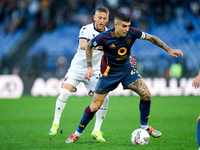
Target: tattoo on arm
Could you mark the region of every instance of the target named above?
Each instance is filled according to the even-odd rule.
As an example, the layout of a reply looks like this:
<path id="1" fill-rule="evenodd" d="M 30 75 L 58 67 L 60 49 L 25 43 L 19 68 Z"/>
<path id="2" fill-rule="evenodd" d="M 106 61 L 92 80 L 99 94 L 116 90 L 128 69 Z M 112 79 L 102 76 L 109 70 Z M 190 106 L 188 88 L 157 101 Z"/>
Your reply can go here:
<path id="1" fill-rule="evenodd" d="M 103 102 L 103 100 L 97 99 L 95 96 L 93 99 L 94 102 L 99 102 L 97 101 Z"/>
<path id="2" fill-rule="evenodd" d="M 152 36 L 152 38 L 150 40 L 151 42 L 158 46 L 162 48 L 166 51 L 168 52 L 171 48 L 168 46 L 161 40 L 157 37 L 156 36 Z"/>
<path id="3" fill-rule="evenodd" d="M 88 67 L 92 67 L 92 48 L 91 41 L 89 41 L 86 46 L 86 50 L 85 48 L 86 52 L 87 66 Z"/>

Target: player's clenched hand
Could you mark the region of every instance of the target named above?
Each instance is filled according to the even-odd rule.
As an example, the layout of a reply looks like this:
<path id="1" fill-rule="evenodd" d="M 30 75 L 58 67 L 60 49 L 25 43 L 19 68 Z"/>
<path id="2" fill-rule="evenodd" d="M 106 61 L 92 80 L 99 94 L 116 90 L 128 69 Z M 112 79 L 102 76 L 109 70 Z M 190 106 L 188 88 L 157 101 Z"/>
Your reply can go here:
<path id="1" fill-rule="evenodd" d="M 88 80 L 90 83 L 90 79 L 93 73 L 93 68 L 92 67 L 88 67 L 88 69 L 85 75 L 84 74 L 84 78 Z"/>
<path id="2" fill-rule="evenodd" d="M 168 51 L 169 54 L 174 57 L 180 57 L 180 56 L 183 57 L 183 54 L 181 50 L 176 49 L 172 49 Z M 177 55 L 178 55 L 179 56 L 177 56 Z"/>
<path id="3" fill-rule="evenodd" d="M 136 64 L 136 59 L 134 59 L 135 55 L 135 53 L 131 58 L 131 63 L 134 67 Z"/>

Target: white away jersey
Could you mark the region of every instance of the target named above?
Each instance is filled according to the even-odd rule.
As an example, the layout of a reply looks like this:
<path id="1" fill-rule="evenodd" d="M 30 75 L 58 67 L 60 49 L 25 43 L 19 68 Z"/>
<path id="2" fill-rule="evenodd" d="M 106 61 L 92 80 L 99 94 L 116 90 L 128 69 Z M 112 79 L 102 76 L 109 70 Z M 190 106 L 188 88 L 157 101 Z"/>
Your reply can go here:
<path id="1" fill-rule="evenodd" d="M 87 62 L 86 57 L 85 50 L 80 49 L 80 45 L 78 45 L 78 48 L 76 53 L 74 57 L 71 62 L 70 70 L 75 70 L 77 72 L 84 72 L 84 74 L 87 70 Z M 97 31 L 94 25 L 94 23 L 92 23 L 82 27 L 79 34 L 79 39 L 87 39 L 85 40 L 89 41 L 96 36 L 102 32 Z M 94 72 L 96 71 L 100 72 L 100 66 L 102 55 L 103 55 L 103 51 L 97 50 L 93 50 L 93 52 L 92 63 Z M 104 29 L 107 30 L 107 28 Z"/>

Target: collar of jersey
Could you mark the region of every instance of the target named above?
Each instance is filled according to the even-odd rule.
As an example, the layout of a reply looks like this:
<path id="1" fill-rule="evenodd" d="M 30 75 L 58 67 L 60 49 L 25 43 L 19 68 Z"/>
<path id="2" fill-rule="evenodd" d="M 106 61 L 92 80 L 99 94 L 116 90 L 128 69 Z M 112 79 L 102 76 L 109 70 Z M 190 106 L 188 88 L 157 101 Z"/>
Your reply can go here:
<path id="1" fill-rule="evenodd" d="M 95 24 L 93 23 L 94 30 L 95 30 L 100 33 L 104 32 L 102 31 L 100 31 L 95 28 Z M 105 26 L 105 28 L 106 28 L 106 27 Z M 104 31 L 105 31 L 105 30 L 104 29 Z"/>

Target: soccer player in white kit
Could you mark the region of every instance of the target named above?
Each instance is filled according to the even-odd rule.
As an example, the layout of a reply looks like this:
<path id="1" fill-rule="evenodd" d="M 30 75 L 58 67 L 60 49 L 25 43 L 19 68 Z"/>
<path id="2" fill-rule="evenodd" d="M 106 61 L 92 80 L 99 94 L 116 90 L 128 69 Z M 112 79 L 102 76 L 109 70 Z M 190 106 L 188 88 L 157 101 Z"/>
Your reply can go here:
<path id="1" fill-rule="evenodd" d="M 84 76 L 87 71 L 87 64 L 85 51 L 85 47 L 88 41 L 89 41 L 94 37 L 107 29 L 105 26 L 109 19 L 109 11 L 107 8 L 103 7 L 99 7 L 95 9 L 95 14 L 93 17 L 94 21 L 95 22 L 82 27 L 79 34 L 79 45 L 76 53 L 72 61 L 64 80 L 60 94 L 57 99 L 54 117 L 53 124 L 49 132 L 49 135 L 54 136 L 57 134 L 57 131 L 59 127 L 61 115 L 64 108 L 67 100 L 74 87 L 75 87 L 81 82 L 83 82 L 87 90 L 89 95 L 93 94 L 100 72 L 100 66 L 101 60 L 103 53 L 103 51 L 97 50 L 102 48 L 101 47 L 101 46 L 96 48 L 93 52 L 93 63 L 92 61 L 94 72 L 91 78 L 90 83 L 88 80 L 84 79 Z M 104 102 L 99 110 L 96 114 L 96 119 L 95 126 L 91 135 L 91 137 L 95 139 L 99 142 L 105 142 L 105 140 L 102 136 L 102 132 L 100 130 L 103 120 L 104 119 L 107 112 L 108 102 L 109 98 L 107 95 L 104 100 Z"/>

